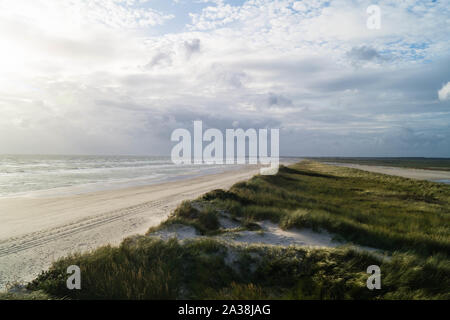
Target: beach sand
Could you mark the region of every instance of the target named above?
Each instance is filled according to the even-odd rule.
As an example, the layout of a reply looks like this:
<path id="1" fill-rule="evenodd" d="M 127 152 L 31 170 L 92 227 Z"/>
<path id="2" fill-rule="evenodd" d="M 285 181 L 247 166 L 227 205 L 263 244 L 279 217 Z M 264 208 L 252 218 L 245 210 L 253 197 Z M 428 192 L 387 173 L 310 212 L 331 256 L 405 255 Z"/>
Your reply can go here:
<path id="1" fill-rule="evenodd" d="M 43 270 L 48 268 L 53 261 L 70 253 L 90 250 L 106 244 L 116 245 L 129 235 L 145 233 L 150 227 L 155 226 L 167 218 L 171 211 L 183 200 L 193 199 L 210 190 L 220 188 L 228 188 L 236 182 L 248 179 L 260 171 L 253 165 L 244 168 L 182 180 L 146 186 L 132 187 L 120 190 L 100 191 L 78 195 L 49 198 L 16 198 L 0 199 L 0 290 L 5 289 L 6 285 L 15 282 L 28 282 Z"/>

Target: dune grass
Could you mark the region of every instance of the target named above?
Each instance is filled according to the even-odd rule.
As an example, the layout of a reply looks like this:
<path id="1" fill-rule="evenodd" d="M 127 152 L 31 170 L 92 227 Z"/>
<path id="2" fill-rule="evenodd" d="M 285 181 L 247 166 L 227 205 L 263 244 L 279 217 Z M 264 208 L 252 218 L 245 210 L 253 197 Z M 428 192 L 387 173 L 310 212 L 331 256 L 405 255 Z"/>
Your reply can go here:
<path id="1" fill-rule="evenodd" d="M 386 166 L 418 169 L 450 171 L 450 159 L 446 158 L 441 158 L 405 157 L 397 158 L 393 157 L 383 158 L 375 158 L 371 157 L 369 158 L 353 157 L 349 158 L 341 157 L 322 157 L 316 158 L 312 157 L 308 159 L 321 162 L 348 163 L 366 165 L 382 166 Z"/>
<path id="2" fill-rule="evenodd" d="M 268 219 L 280 224 L 282 228 L 305 227 L 317 230 L 325 229 L 349 241 L 381 249 L 411 251 L 421 254 L 428 255 L 450 251 L 450 186 L 431 182 L 408 179 L 347 168 L 330 166 L 310 161 L 306 161 L 292 166 L 280 168 L 279 174 L 272 176 L 262 176 L 258 175 L 247 181 L 236 184 L 228 191 L 214 191 L 204 195 L 203 199 L 235 216 L 261 220 Z"/>
<path id="3" fill-rule="evenodd" d="M 411 254 L 396 254 L 390 262 L 382 261 L 366 253 L 344 248 L 338 249 L 308 249 L 296 247 L 237 246 L 206 239 L 199 239 L 181 243 L 175 240 L 164 241 L 142 236 L 124 241 L 119 247 L 104 247 L 88 254 L 71 256 L 60 260 L 28 286 L 31 290 L 41 290 L 54 297 L 76 299 L 387 299 L 449 299 L 448 286 L 450 284 L 447 276 L 450 268 L 438 256 L 422 260 Z M 82 290 L 68 290 L 65 285 L 67 265 L 80 265 L 82 277 Z M 372 264 L 379 265 L 382 271 L 382 290 L 367 290 L 366 283 L 368 275 L 365 271 Z"/>
<path id="4" fill-rule="evenodd" d="M 54 299 L 54 298 L 47 294 L 43 292 L 38 290 L 39 291 L 23 292 L 19 292 L 15 293 L 9 292 L 4 292 L 0 293 L 0 300 L 50 300 Z"/>
<path id="5" fill-rule="evenodd" d="M 449 221 L 450 186 L 430 182 L 407 179 L 307 161 L 288 167 L 282 167 L 276 176 L 256 176 L 247 181 L 236 184 L 229 190 L 214 190 L 191 202 L 184 202 L 159 229 L 173 223 L 187 224 L 195 227 L 203 235 L 213 235 L 220 231 L 217 212 L 226 212 L 239 219 L 245 227 L 251 228 L 255 221 L 270 219 L 284 228 L 296 227 L 301 228 L 325 229 L 344 239 L 359 244 L 392 251 L 392 260 L 382 260 L 367 253 L 348 248 L 326 249 L 309 249 L 297 247 L 273 247 L 261 245 L 246 247 L 217 241 L 211 238 L 190 240 L 182 243 L 175 240 L 163 241 L 145 236 L 128 238 L 118 247 L 103 247 L 89 253 L 74 255 L 61 259 L 27 286 L 31 290 L 39 290 L 56 298 L 89 299 L 367 299 L 450 299 Z M 65 285 L 67 265 L 80 265 L 82 276 L 82 290 L 68 290 Z M 373 264 L 379 265 L 382 273 L 382 289 L 370 291 L 366 288 L 367 267 Z"/>
<path id="6" fill-rule="evenodd" d="M 193 227 L 203 235 L 212 235 L 216 234 L 220 226 L 216 209 L 212 206 L 207 206 L 199 208 L 195 207 L 192 201 L 183 201 L 174 211 L 169 218 L 158 226 L 149 229 L 147 233 L 148 234 L 159 229 L 166 227 L 172 224 L 179 224 L 188 225 Z"/>

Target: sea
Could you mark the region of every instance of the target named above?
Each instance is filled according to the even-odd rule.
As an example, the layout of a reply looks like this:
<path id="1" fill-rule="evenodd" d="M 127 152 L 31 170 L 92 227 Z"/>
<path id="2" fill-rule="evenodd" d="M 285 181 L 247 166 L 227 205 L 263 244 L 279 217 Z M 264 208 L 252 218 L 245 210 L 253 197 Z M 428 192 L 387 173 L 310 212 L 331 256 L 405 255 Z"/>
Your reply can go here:
<path id="1" fill-rule="evenodd" d="M 0 155 L 0 197 L 32 197 L 65 195 L 82 193 L 101 190 L 118 189 L 131 186 L 148 185 L 157 183 L 177 180 L 230 170 L 240 167 L 239 165 L 174 165 L 169 157 L 157 156 L 88 156 L 56 155 Z"/>

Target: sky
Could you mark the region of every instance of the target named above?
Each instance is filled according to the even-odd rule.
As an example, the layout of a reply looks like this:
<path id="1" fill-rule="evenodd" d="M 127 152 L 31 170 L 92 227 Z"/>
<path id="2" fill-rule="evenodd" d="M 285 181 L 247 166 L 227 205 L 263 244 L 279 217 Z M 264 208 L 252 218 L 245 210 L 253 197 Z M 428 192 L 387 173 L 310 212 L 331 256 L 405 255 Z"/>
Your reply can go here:
<path id="1" fill-rule="evenodd" d="M 169 155 L 174 143 L 169 140 L 175 128 L 193 129 L 193 120 L 202 120 L 204 128 L 280 129 L 280 154 L 287 156 L 405 156 L 450 157 L 450 1 L 380 0 L 344 0 L 276 1 L 254 0 L 0 0 L 0 154 L 112 154 Z M 369 29 L 367 9 L 372 4 L 380 7 L 380 29 Z"/>

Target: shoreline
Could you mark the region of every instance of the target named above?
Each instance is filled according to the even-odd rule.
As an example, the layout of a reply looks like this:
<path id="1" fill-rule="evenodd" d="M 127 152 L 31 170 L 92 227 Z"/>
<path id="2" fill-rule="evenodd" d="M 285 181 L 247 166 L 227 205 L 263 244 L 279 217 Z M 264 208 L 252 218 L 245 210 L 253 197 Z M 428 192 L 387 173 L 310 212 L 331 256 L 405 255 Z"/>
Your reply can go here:
<path id="1" fill-rule="evenodd" d="M 64 197 L 87 194 L 97 192 L 119 190 L 136 187 L 143 187 L 165 183 L 191 179 L 203 176 L 228 172 L 238 170 L 245 167 L 236 165 L 232 166 L 227 166 L 223 165 L 223 167 L 207 167 L 202 170 L 188 170 L 183 173 L 162 174 L 158 177 L 148 178 L 129 178 L 107 181 L 102 181 L 78 184 L 74 184 L 69 186 L 33 190 L 1 195 L 0 200 L 4 199 L 27 198 L 55 198 Z"/>
<path id="2" fill-rule="evenodd" d="M 193 199 L 210 190 L 221 188 L 226 189 L 237 182 L 246 180 L 259 173 L 259 166 L 248 166 L 243 168 L 186 179 L 143 186 L 135 186 L 122 189 L 101 191 L 53 198 L 0 198 L 0 271 L 0 290 L 4 290 L 8 283 L 30 281 L 42 271 L 46 269 L 56 260 L 71 253 L 88 251 L 107 244 L 117 245 L 125 238 L 135 234 L 143 234 L 151 227 L 159 224 L 184 200 Z"/>

